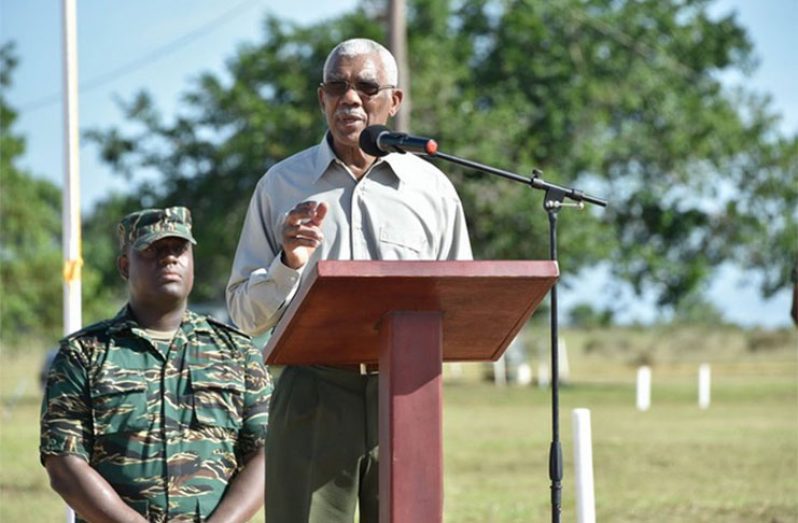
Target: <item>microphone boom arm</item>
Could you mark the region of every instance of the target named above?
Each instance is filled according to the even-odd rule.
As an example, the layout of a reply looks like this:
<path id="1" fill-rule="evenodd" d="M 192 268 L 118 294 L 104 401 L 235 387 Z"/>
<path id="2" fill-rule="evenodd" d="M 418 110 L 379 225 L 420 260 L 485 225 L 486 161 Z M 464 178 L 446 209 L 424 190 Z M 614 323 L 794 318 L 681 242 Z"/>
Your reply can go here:
<path id="1" fill-rule="evenodd" d="M 603 207 L 607 207 L 607 200 L 586 194 L 576 189 L 563 187 L 544 181 L 541 176 L 543 172 L 537 169 L 533 169 L 533 175 L 530 179 L 515 173 L 492 167 L 483 164 L 440 152 L 427 156 L 434 158 L 440 158 L 447 161 L 477 170 L 503 177 L 517 182 L 524 183 L 536 189 L 547 191 L 552 190 L 578 203 L 586 202 Z"/>

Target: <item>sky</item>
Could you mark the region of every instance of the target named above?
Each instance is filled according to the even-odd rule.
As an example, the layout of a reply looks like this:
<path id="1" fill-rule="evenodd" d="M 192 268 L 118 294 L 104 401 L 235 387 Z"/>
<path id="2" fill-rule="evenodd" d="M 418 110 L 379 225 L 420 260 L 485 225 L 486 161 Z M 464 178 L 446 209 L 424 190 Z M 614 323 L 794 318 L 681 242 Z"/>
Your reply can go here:
<path id="1" fill-rule="evenodd" d="M 353 9 L 357 0 L 227 0 L 139 0 L 132 2 L 97 0 L 77 1 L 78 49 L 79 119 L 80 129 L 124 127 L 125 121 L 115 100 L 128 100 L 143 88 L 151 93 L 164 116 L 174 115 L 180 106 L 180 98 L 203 71 L 224 74 L 225 63 L 240 44 L 261 41 L 263 17 L 267 12 L 302 25 L 320 21 Z M 18 165 L 63 187 L 64 167 L 62 96 L 62 35 L 61 2 L 56 0 L 0 0 L 0 43 L 14 41 L 20 62 L 13 75 L 13 85 L 6 93 L 9 103 L 21 113 L 13 130 L 27 139 L 27 152 Z M 723 79 L 729 85 L 740 84 L 751 90 L 772 95 L 773 108 L 782 115 L 781 129 L 787 134 L 798 133 L 798 31 L 798 0 L 717 0 L 709 10 L 716 16 L 736 11 L 740 22 L 750 32 L 760 64 L 752 76 L 729 75 Z M 776 327 L 788 325 L 789 293 L 785 290 L 768 301 L 760 298 L 756 278 L 727 265 L 718 270 L 708 290 L 708 298 L 721 310 L 727 320 L 749 327 Z M 657 318 L 652 296 L 637 297 L 622 286 L 620 294 L 610 292 L 606 266 L 577 274 L 579 290 L 563 288 L 560 293 L 560 306 L 564 311 L 577 302 L 590 301 L 598 308 L 610 303 L 620 307 L 619 320 L 647 322 Z M 80 152 L 81 208 L 88 213 L 96 201 L 114 192 L 128 192 L 132 187 L 100 162 L 95 146 L 82 142 Z"/>

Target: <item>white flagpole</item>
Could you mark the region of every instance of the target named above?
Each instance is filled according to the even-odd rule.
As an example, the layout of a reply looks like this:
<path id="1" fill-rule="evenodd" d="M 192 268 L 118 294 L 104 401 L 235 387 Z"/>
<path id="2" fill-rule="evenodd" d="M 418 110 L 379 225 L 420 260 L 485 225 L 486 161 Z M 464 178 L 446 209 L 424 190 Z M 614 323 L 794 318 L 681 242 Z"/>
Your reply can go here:
<path id="1" fill-rule="evenodd" d="M 62 0 L 63 20 L 63 30 L 64 144 L 65 156 L 64 185 L 62 195 L 62 226 L 64 295 L 63 302 L 63 315 L 64 333 L 68 334 L 80 329 L 82 325 L 81 292 L 81 272 L 82 266 L 81 247 L 80 200 L 78 108 L 78 82 L 76 18 L 76 0 Z M 75 519 L 74 511 L 67 506 L 66 523 L 73 523 Z"/>

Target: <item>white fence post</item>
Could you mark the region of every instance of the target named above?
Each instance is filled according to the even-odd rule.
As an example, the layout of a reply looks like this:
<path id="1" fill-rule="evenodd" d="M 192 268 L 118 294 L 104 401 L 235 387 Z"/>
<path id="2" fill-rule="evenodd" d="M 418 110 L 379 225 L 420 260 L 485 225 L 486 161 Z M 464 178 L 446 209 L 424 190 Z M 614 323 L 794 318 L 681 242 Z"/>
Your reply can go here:
<path id="1" fill-rule="evenodd" d="M 525 361 L 518 365 L 517 372 L 516 380 L 516 384 L 520 386 L 529 386 L 532 382 L 532 370 L 529 364 Z"/>
<path id="2" fill-rule="evenodd" d="M 589 409 L 580 408 L 572 410 L 572 420 L 574 444 L 574 455 L 576 502 L 576 523 L 595 523 L 596 519 L 595 512 L 595 501 L 593 471 L 591 421 Z"/>
<path id="3" fill-rule="evenodd" d="M 505 353 L 500 358 L 493 363 L 494 381 L 494 385 L 498 387 L 504 387 L 507 383 L 506 364 Z"/>
<path id="4" fill-rule="evenodd" d="M 450 374 L 453 379 L 458 379 L 458 380 L 462 378 L 464 374 L 462 363 L 458 362 L 447 363 L 447 365 Z"/>
<path id="5" fill-rule="evenodd" d="M 541 361 L 538 366 L 538 373 L 537 375 L 538 387 L 542 389 L 548 388 L 550 383 L 550 375 L 549 368 L 547 363 Z"/>
<path id="6" fill-rule="evenodd" d="M 651 402 L 651 369 L 647 366 L 643 366 L 637 369 L 637 383 L 636 404 L 638 411 L 646 411 L 650 408 Z"/>
<path id="7" fill-rule="evenodd" d="M 570 380 L 570 367 L 565 339 L 561 338 L 558 341 L 558 378 L 561 384 L 567 384 Z"/>
<path id="8" fill-rule="evenodd" d="M 709 408 L 711 399 L 711 372 L 710 365 L 705 363 L 699 366 L 698 387 L 698 404 L 701 409 L 705 409 Z"/>

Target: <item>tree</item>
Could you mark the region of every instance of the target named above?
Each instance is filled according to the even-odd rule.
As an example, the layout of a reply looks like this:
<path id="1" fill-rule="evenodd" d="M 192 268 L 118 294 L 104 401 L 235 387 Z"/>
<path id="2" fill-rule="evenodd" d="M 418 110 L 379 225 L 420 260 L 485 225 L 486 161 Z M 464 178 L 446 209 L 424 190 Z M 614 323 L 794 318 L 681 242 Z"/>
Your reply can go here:
<path id="1" fill-rule="evenodd" d="M 0 208 L 0 224 L 2 228 L 2 239 L 0 243 L 0 281 L 2 285 L 0 304 L 0 330 L 4 344 L 18 340 L 22 336 L 43 334 L 55 337 L 61 320 L 59 307 L 52 305 L 61 303 L 60 204 L 60 191 L 52 183 L 34 178 L 14 164 L 24 152 L 25 142 L 23 138 L 13 133 L 11 129 L 17 117 L 16 112 L 9 106 L 3 92 L 0 96 Z M 11 84 L 11 74 L 17 62 L 11 43 L 0 46 L 0 87 L 5 91 Z"/>
<path id="2" fill-rule="evenodd" d="M 708 0 L 561 0 L 554 2 L 523 0 L 416 0 L 408 4 L 409 56 L 413 72 L 414 132 L 436 136 L 445 151 L 527 175 L 538 166 L 548 181 L 579 187 L 610 199 L 609 209 L 561 213 L 560 260 L 565 276 L 602 260 L 639 292 L 650 287 L 658 293 L 661 304 L 674 307 L 702 289 L 714 266 L 731 259 L 764 274 L 766 295 L 787 285 L 798 229 L 798 137 L 780 136 L 767 99 L 744 92 L 728 92 L 717 77 L 726 70 L 750 70 L 754 63 L 750 41 L 733 15 L 713 20 L 707 13 Z M 199 296 L 221 297 L 244 212 L 255 183 L 269 165 L 320 140 L 324 128 L 314 97 L 324 57 L 335 42 L 355 34 L 384 41 L 385 2 L 370 0 L 350 14 L 306 28 L 266 18 L 263 42 L 241 47 L 228 63 L 229 83 L 207 73 L 186 95 L 184 111 L 173 121 L 165 124 L 145 93 L 125 106 L 126 114 L 142 131 L 128 136 L 113 128 L 90 133 L 115 170 L 129 175 L 142 167 L 163 173 L 161 186 L 142 186 L 137 203 L 185 203 L 196 212 L 199 238 Z M 548 250 L 547 223 L 540 204 L 542 196 L 512 183 L 444 164 L 463 197 L 476 254 L 482 258 L 546 258 Z"/>
<path id="3" fill-rule="evenodd" d="M 152 206 L 185 205 L 191 209 L 197 242 L 193 301 L 222 300 L 245 211 L 255 184 L 269 166 L 303 148 L 320 140 L 326 127 L 317 109 L 316 89 L 326 54 L 342 34 L 356 33 L 380 39 L 380 28 L 370 24 L 364 13 L 356 13 L 323 26 L 303 28 L 283 23 L 272 17 L 265 19 L 264 30 L 267 37 L 263 44 L 243 46 L 227 66 L 233 80 L 227 84 L 211 74 L 202 75 L 193 91 L 186 94 L 184 111 L 172 122 L 164 122 L 146 92 L 122 106 L 125 115 L 141 129 L 131 135 L 122 135 L 117 129 L 89 131 L 86 137 L 101 144 L 103 158 L 121 175 L 133 178 L 140 169 L 154 169 L 162 174 L 158 184 L 144 183 L 121 206 L 125 212 Z M 91 263 L 100 271 L 109 264 L 98 256 Z M 90 220 L 101 228 L 109 214 L 103 212 L 100 218 Z M 116 279 L 114 271 L 104 270 L 106 282 Z"/>
<path id="4" fill-rule="evenodd" d="M 31 338 L 39 338 L 52 345 L 61 336 L 63 291 L 61 237 L 61 190 L 48 180 L 36 178 L 16 165 L 25 150 L 25 139 L 12 130 L 17 117 L 15 110 L 9 106 L 4 93 L 11 84 L 13 70 L 17 63 L 13 43 L 6 43 L 0 47 L 0 172 L 0 289 L 0 335 L 4 345 L 11 346 Z M 90 322 L 106 315 L 114 302 L 112 293 L 99 286 L 99 273 L 90 270 L 83 273 L 83 294 L 92 298 L 84 301 L 84 318 Z"/>
<path id="5" fill-rule="evenodd" d="M 613 325 L 613 313 L 609 310 L 597 310 L 588 303 L 579 303 L 571 308 L 568 314 L 569 318 L 569 324 L 574 327 L 586 329 L 607 327 Z"/>

